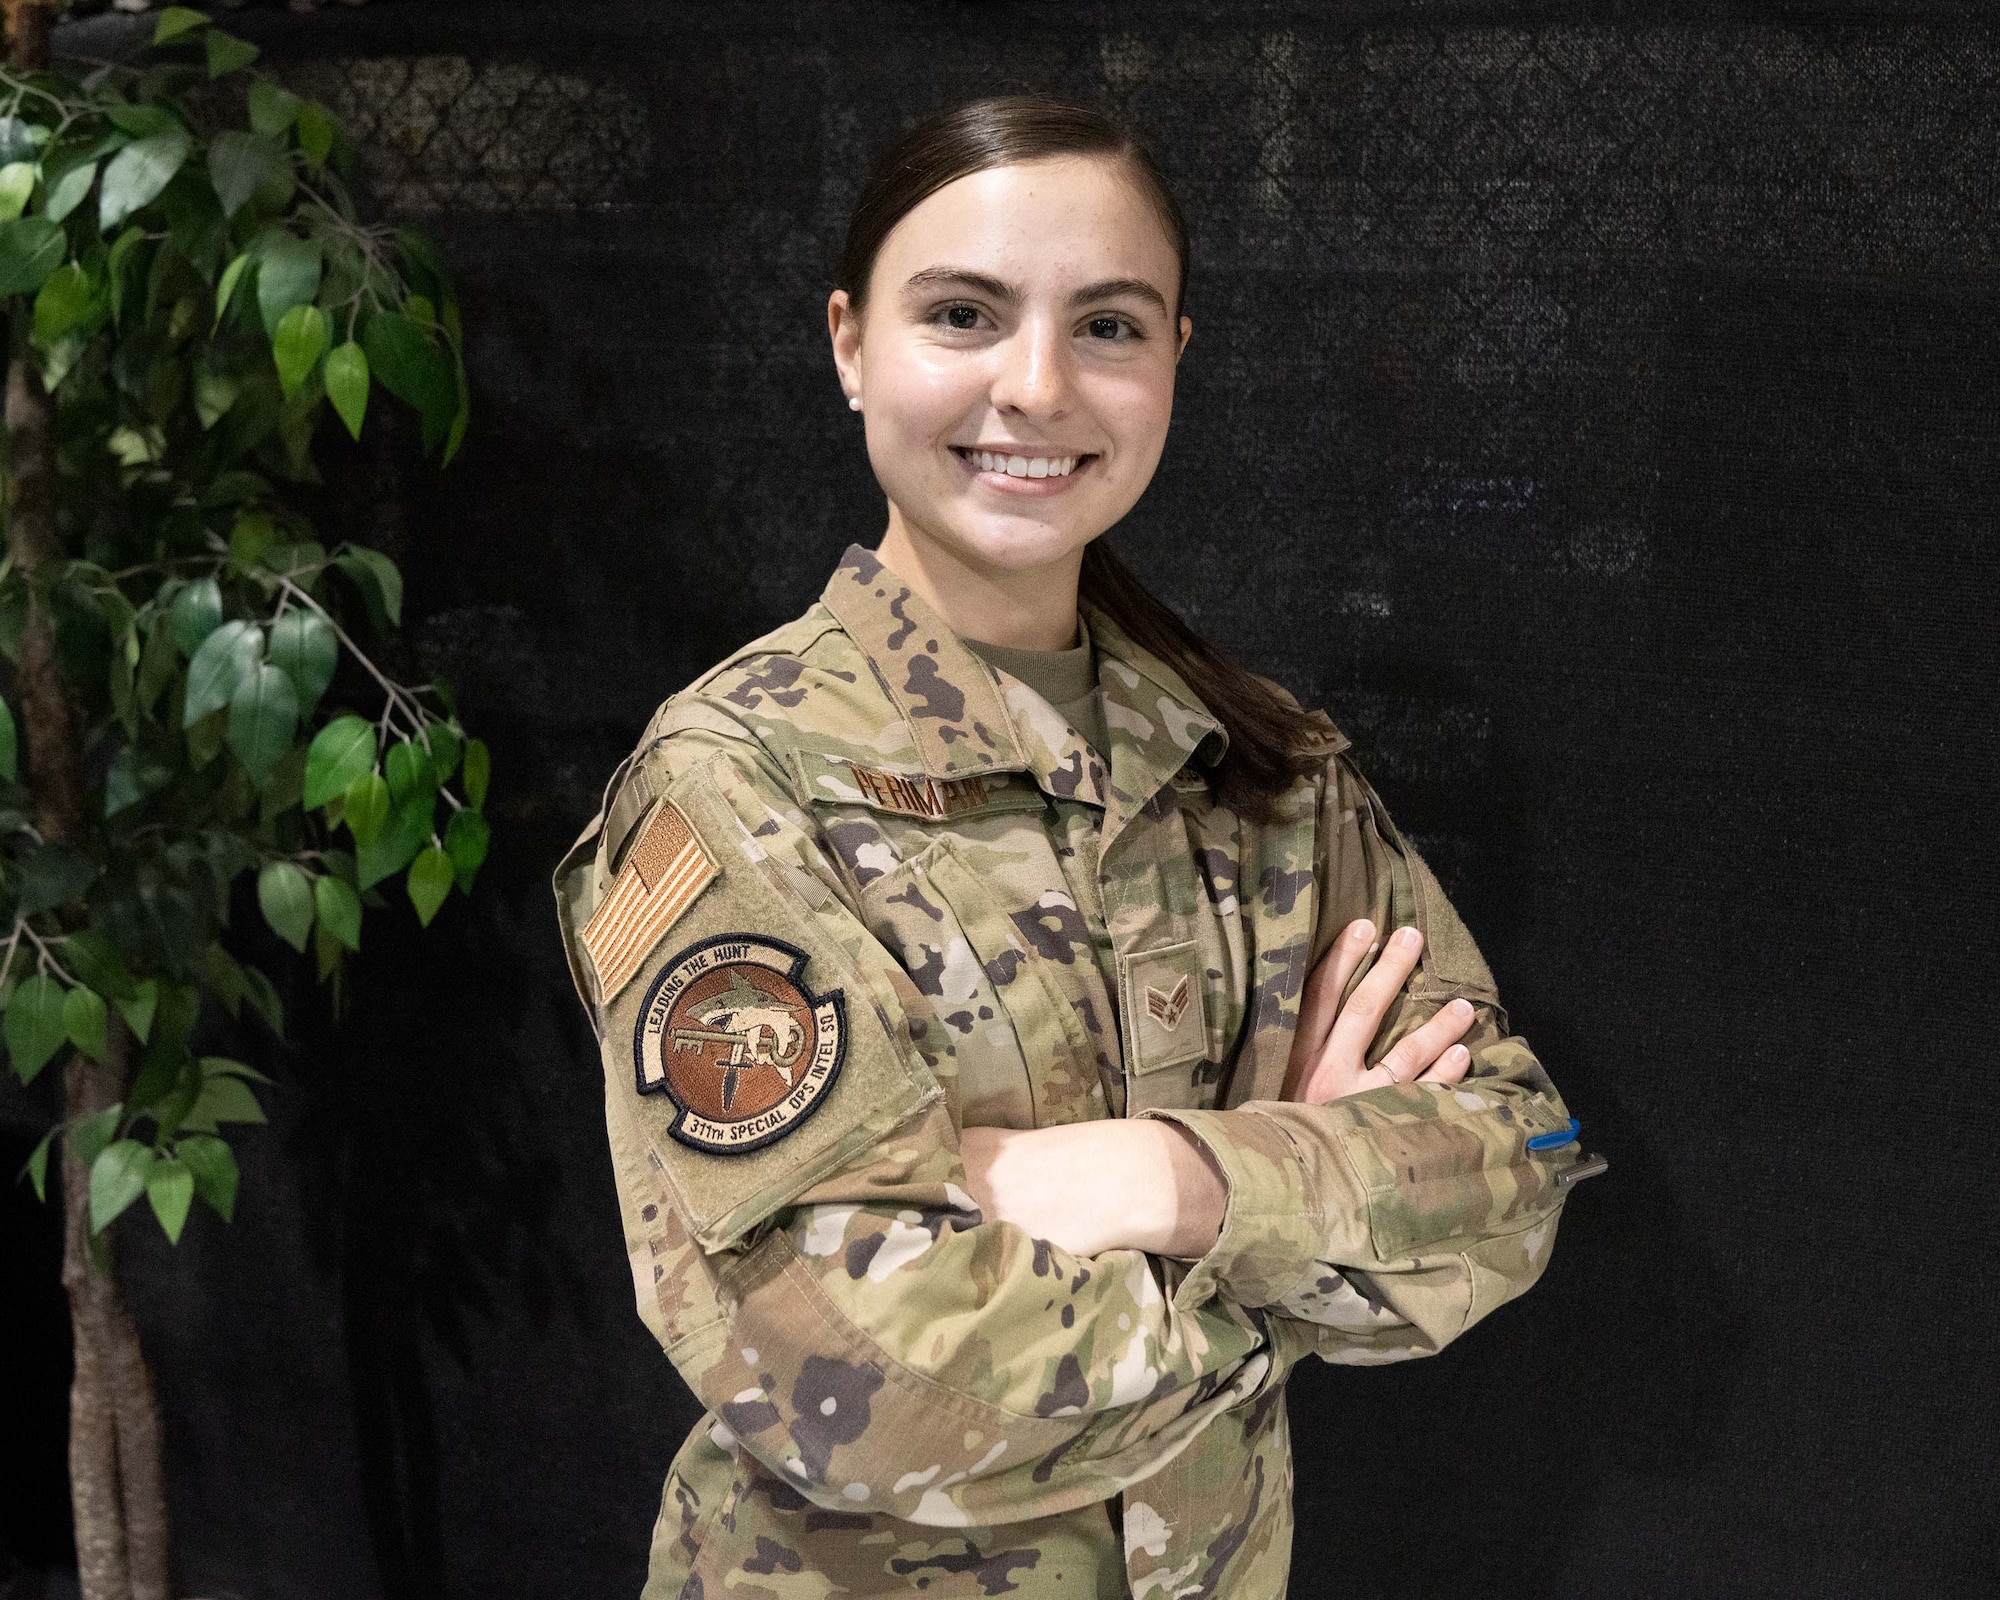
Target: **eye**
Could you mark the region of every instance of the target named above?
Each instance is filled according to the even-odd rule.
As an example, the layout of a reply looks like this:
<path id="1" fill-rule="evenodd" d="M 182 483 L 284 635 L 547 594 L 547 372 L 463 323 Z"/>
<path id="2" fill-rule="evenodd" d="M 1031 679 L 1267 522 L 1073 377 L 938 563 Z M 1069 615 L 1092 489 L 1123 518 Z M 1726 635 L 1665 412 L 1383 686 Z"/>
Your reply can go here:
<path id="1" fill-rule="evenodd" d="M 966 303 L 953 303 L 938 308 L 927 320 L 934 324 L 940 324 L 951 331 L 974 331 L 980 311 L 977 306 Z"/>
<path id="2" fill-rule="evenodd" d="M 1142 329 L 1131 318 L 1112 314 L 1101 314 L 1088 320 L 1086 326 L 1096 342 L 1128 342 L 1146 337 Z M 1121 341 L 1116 335 L 1120 328 L 1129 329 L 1129 339 Z"/>

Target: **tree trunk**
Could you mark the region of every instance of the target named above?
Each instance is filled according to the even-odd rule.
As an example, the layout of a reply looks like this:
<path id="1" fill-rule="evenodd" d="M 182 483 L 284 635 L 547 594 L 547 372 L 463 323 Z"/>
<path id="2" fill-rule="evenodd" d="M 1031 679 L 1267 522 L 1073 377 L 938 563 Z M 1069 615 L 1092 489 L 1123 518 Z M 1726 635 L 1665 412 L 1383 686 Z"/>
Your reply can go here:
<path id="1" fill-rule="evenodd" d="M 89 1173 L 65 1139 L 62 1168 L 65 1226 L 63 1282 L 71 1306 L 74 1352 L 69 1465 L 83 1600 L 168 1600 L 167 1528 L 157 1402 L 138 1334 L 120 1293 L 108 1240 L 93 1240 L 89 1230 Z M 7 546 L 30 594 L 18 663 L 18 687 L 37 822 L 44 838 L 81 842 L 86 832 L 81 736 L 62 679 L 52 620 L 36 589 L 37 568 L 60 557 L 53 405 L 25 351 L 22 300 L 10 305 L 12 348 L 5 393 Z M 70 1123 L 121 1100 L 129 1061 L 129 1035 L 115 1016 L 109 1020 L 105 1061 L 71 1053 L 64 1070 L 64 1115 Z M 37 0 L 5 0 L 9 58 L 16 68 L 37 69 L 48 65 L 53 6 Z"/>

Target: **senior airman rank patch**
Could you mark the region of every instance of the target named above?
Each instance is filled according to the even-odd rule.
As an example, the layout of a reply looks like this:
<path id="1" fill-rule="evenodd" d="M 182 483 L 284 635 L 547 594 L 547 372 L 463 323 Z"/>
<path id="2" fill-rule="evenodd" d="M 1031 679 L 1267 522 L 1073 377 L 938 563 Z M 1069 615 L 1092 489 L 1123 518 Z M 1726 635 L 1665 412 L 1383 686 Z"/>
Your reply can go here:
<path id="1" fill-rule="evenodd" d="M 645 956 L 718 873 L 718 866 L 674 802 L 662 799 L 630 849 L 612 887 L 579 936 L 592 961 L 600 987 L 602 1003 L 608 1004 L 633 976 Z"/>
<path id="2" fill-rule="evenodd" d="M 720 1155 L 742 1154 L 783 1138 L 820 1107 L 845 1058 L 844 991 L 814 994 L 802 982 L 808 954 L 775 938 L 730 932 L 690 945 L 664 966 L 647 993 L 635 1027 L 635 1063 L 639 1093 L 667 1095 L 680 1110 L 668 1132 L 686 1146 Z"/>

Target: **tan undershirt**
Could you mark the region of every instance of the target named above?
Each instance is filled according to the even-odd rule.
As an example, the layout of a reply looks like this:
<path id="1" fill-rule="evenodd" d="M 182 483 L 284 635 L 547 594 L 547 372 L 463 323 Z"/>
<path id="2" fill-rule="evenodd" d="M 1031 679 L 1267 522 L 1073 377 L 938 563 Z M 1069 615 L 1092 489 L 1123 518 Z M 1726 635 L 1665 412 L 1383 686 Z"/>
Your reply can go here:
<path id="1" fill-rule="evenodd" d="M 1061 650 L 1030 650 L 965 638 L 964 643 L 979 657 L 1020 679 L 1043 698 L 1083 736 L 1102 759 L 1109 761 L 1108 738 L 1097 682 L 1094 648 L 1079 614 L 1074 647 Z"/>

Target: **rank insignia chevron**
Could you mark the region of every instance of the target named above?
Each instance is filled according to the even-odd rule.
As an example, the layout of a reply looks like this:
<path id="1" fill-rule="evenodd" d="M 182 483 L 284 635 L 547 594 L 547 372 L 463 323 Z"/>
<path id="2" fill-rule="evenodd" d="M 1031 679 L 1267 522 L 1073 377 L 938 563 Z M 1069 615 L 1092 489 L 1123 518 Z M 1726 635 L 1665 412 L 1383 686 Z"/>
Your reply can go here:
<path id="1" fill-rule="evenodd" d="M 1168 1032 L 1175 1031 L 1186 1009 L 1191 993 L 1190 979 L 1184 973 L 1170 992 L 1163 992 L 1150 985 L 1146 985 L 1146 1003 L 1149 1014 Z"/>

